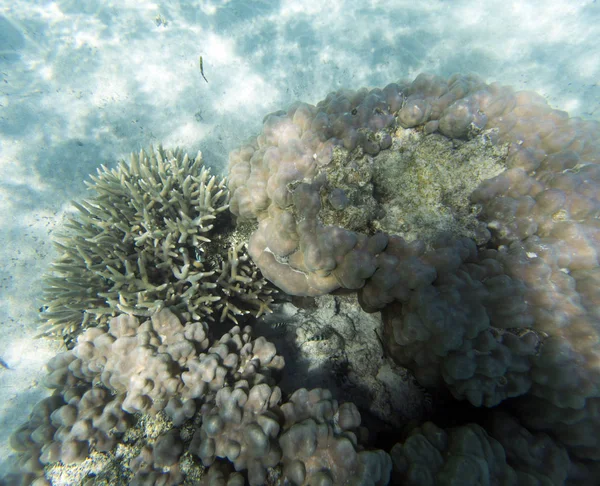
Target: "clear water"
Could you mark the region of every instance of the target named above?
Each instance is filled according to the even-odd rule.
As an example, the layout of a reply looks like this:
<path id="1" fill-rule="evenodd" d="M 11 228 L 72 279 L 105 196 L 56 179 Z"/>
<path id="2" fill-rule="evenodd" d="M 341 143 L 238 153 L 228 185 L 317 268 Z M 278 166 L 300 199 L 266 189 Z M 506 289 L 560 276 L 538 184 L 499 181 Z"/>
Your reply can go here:
<path id="1" fill-rule="evenodd" d="M 39 278 L 55 254 L 50 244 L 50 236 L 69 208 L 69 201 L 85 194 L 84 179 L 102 163 L 109 165 L 130 152 L 154 144 L 185 147 L 190 153 L 202 150 L 206 163 L 219 171 L 225 170 L 228 151 L 259 130 L 263 116 L 298 99 L 314 103 L 334 89 L 380 86 L 425 72 L 447 76 L 455 72 L 475 72 L 485 79 L 540 92 L 552 105 L 584 118 L 600 118 L 600 5 L 594 0 L 513 1 L 499 0 L 473 1 L 356 0 L 252 1 L 225 0 L 155 2 L 143 0 L 125 0 L 117 2 L 62 0 L 54 2 L 6 0 L 0 2 L 0 264 L 0 358 L 6 366 L 0 367 L 0 460 L 8 456 L 7 437 L 45 393 L 37 384 L 44 363 L 58 351 L 58 343 L 35 339 L 41 285 Z"/>

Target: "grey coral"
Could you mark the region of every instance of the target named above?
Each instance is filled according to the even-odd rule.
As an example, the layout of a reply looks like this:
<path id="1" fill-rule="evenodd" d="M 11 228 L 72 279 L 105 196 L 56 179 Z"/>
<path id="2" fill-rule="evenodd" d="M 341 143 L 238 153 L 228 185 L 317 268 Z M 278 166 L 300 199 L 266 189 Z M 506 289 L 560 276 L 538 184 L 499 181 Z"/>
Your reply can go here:
<path id="1" fill-rule="evenodd" d="M 231 209 L 238 219 L 255 223 L 248 250 L 265 275 L 287 293 L 314 296 L 342 288 L 358 290 L 360 303 L 367 312 L 382 310 L 386 349 L 398 363 L 411 368 L 423 385 L 447 387 L 455 398 L 478 406 L 497 407 L 509 402 L 518 419 L 497 415 L 493 425 L 469 423 L 444 430 L 428 421 L 392 448 L 396 477 L 417 484 L 524 482 L 587 484 L 598 476 L 598 301 L 598 182 L 598 124 L 570 118 L 566 113 L 551 109 L 539 95 L 483 82 L 475 76 L 418 76 L 414 81 L 393 83 L 382 89 L 340 90 L 314 106 L 300 103 L 266 117 L 261 134 L 230 156 Z M 200 410 L 190 452 L 215 469 L 208 475 L 223 482 L 229 473 L 220 460 L 228 459 L 235 469 L 246 470 L 251 484 L 263 484 L 275 464 L 282 464 L 284 478 L 294 484 L 347 482 L 347 471 L 362 484 L 387 484 L 391 460 L 385 452 L 363 450 L 359 411 L 351 404 L 338 405 L 326 390 L 298 390 L 285 403 L 271 372 L 281 367 L 274 346 L 262 339 L 250 340 L 248 329 L 235 328 L 207 349 L 202 325 L 188 323 L 196 354 L 182 341 L 165 339 L 147 321 L 141 325 L 140 357 L 149 364 L 131 390 L 145 411 L 164 410 L 179 425 L 192 416 L 191 403 Z M 62 396 L 41 403 L 28 426 L 20 429 L 13 440 L 22 453 L 21 464 L 40 474 L 39 458 L 80 460 L 87 446 L 109 447 L 110 441 L 95 431 L 122 424 L 116 414 L 81 416 L 77 404 L 130 410 L 129 389 L 116 379 L 112 385 L 122 390 L 116 401 L 103 402 L 103 394 L 90 386 L 102 382 L 102 363 L 88 373 L 80 363 L 95 355 L 82 347 L 81 358 L 63 354 L 52 364 L 49 382 Z M 440 229 L 427 211 L 410 218 L 389 210 L 387 218 L 404 217 L 395 234 L 387 234 L 386 207 L 376 198 L 386 165 L 420 158 L 418 146 L 461 147 L 466 154 L 482 153 L 472 166 L 489 161 L 489 171 L 483 171 L 457 198 L 429 197 L 441 191 L 432 166 L 404 165 L 417 173 L 403 182 L 405 188 L 424 183 L 420 201 L 428 201 L 430 211 L 461 209 L 461 224 Z M 251 283 L 249 273 L 238 278 L 236 263 L 226 268 L 221 259 L 216 266 L 234 288 L 203 286 L 202 305 L 190 309 L 187 302 L 169 301 L 177 313 L 191 321 L 234 316 L 249 309 L 212 297 L 212 289 L 221 288 L 226 296 Z M 175 430 L 139 454 L 139 477 L 178 482 L 179 441 Z M 142 315 L 160 310 L 163 301 L 134 300 L 128 286 L 145 267 L 135 260 L 118 269 L 108 264 L 103 279 L 113 278 L 116 293 L 124 292 L 111 311 Z M 189 278 L 209 283 L 204 257 L 215 252 L 166 252 L 175 281 L 184 283 L 171 296 L 198 296 Z M 57 304 L 48 311 L 57 331 L 72 312 L 92 316 L 96 296 L 55 283 L 48 296 Z M 55 271 L 97 266 L 75 237 Z M 212 229 L 195 233 L 176 215 L 164 232 L 173 232 L 168 246 L 182 240 L 212 245 L 203 239 Z M 87 203 L 78 207 L 85 220 L 93 213 L 116 215 Z M 141 244 L 170 237 L 149 228 Z M 87 331 L 103 347 L 100 329 Z M 418 227 L 424 219 L 430 234 L 419 235 Z M 95 314 L 102 325 L 108 304 Z M 200 229 L 213 223 L 198 214 Z M 338 467 L 345 458 L 352 461 L 346 472 Z M 167 350 L 171 365 L 162 362 L 161 349 Z M 163 444 L 173 445 L 174 455 L 164 454 Z M 264 310 L 264 300 L 252 309 L 257 315 Z M 90 239 L 104 240 L 106 227 Z M 73 296 L 87 303 L 83 307 L 68 300 Z M 174 464 L 173 475 L 159 469 Z M 124 323 L 138 318 L 122 315 Z M 182 390 L 166 402 L 165 396 Z M 242 479 L 232 473 L 232 483 Z M 154 384 L 165 381 L 164 390 Z"/>
<path id="2" fill-rule="evenodd" d="M 122 161 L 113 169 L 102 167 L 87 185 L 92 194 L 86 201 L 72 203 L 76 210 L 55 242 L 60 254 L 45 278 L 45 299 L 48 305 L 42 316 L 45 321 L 44 332 L 48 334 L 76 334 L 88 326 L 106 323 L 110 317 L 122 311 L 136 316 L 149 316 L 163 307 L 170 307 L 189 319 L 206 318 L 237 323 L 239 316 L 250 314 L 257 316 L 269 311 L 272 291 L 249 260 L 243 242 L 230 243 L 227 230 L 229 193 L 225 179 L 213 175 L 203 165 L 201 154 L 192 159 L 180 150 L 166 150 L 160 147 L 131 155 L 130 164 Z"/>

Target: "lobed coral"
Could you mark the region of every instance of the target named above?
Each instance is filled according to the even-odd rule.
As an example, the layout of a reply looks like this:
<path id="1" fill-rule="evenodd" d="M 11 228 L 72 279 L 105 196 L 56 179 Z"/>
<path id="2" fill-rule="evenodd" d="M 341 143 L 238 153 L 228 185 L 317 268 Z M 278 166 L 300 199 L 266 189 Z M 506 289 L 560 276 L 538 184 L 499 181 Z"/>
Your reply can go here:
<path id="1" fill-rule="evenodd" d="M 285 419 L 284 426 L 285 431 L 281 436 L 280 442 L 283 454 L 283 474 L 293 485 L 326 484 L 371 485 L 385 485 L 389 481 L 391 462 L 389 455 L 381 450 L 364 450 L 359 444 L 359 437 L 367 432 L 361 429 L 361 416 L 356 406 L 349 402 L 339 405 L 327 389 L 299 389 L 292 394 L 287 402 L 280 407 Z"/>
<path id="2" fill-rule="evenodd" d="M 401 115 L 409 98 L 418 94 L 393 83 L 383 89 L 351 91 L 345 90 L 330 95 L 315 106 L 297 103 L 284 112 L 277 112 L 267 117 L 261 134 L 247 145 L 230 154 L 229 185 L 232 194 L 231 211 L 242 221 L 257 221 L 258 225 L 250 239 L 250 254 L 265 276 L 287 292 L 296 295 L 318 295 L 340 288 L 360 289 L 376 271 L 376 258 L 387 246 L 386 235 L 376 235 L 376 231 L 395 233 L 403 226 L 413 226 L 411 238 L 426 236 L 424 225 L 430 226 L 429 240 L 442 230 L 483 240 L 489 236 L 483 223 L 476 221 L 468 196 L 480 182 L 498 174 L 505 168 L 506 149 L 493 144 L 488 136 L 458 145 L 450 143 L 446 137 L 425 137 L 417 131 L 401 129 Z M 419 173 L 410 179 L 415 164 Z M 424 166 L 423 160 L 432 161 Z"/>
<path id="3" fill-rule="evenodd" d="M 489 433 L 479 425 L 472 423 L 444 430 L 429 421 L 412 430 L 408 438 L 401 444 L 396 444 L 391 451 L 395 477 L 402 480 L 402 484 L 419 486 L 457 484 L 543 484 L 552 485 L 565 484 L 570 472 L 570 463 L 567 452 L 562 446 L 558 445 L 547 435 L 542 433 L 532 434 L 507 414 L 494 413 Z"/>
<path id="4" fill-rule="evenodd" d="M 344 456 L 344 465 L 352 464 L 351 473 L 363 475 L 360 484 L 387 484 L 391 467 L 389 456 L 383 451 L 365 451 L 352 431 L 360 426 L 360 413 L 351 403 L 339 406 L 327 390 L 298 390 L 283 405 L 281 390 L 275 385 L 275 374 L 285 366 L 274 346 L 263 338 L 251 340 L 250 329 L 235 328 L 212 342 L 207 338 L 206 327 L 198 322 L 183 323 L 167 308 L 140 323 L 138 318 L 124 314 L 111 319 L 108 332 L 93 327 L 80 335 L 74 348 L 53 358 L 48 365 L 47 384 L 55 393 L 37 405 L 28 421 L 12 435 L 11 444 L 19 454 L 17 464 L 23 476 L 10 479 L 26 484 L 42 477 L 45 465 L 58 461 L 68 464 L 81 463 L 92 450 L 108 452 L 114 448 L 139 415 L 165 413 L 169 424 L 153 441 L 142 445 L 129 463 L 129 484 L 181 484 L 187 475 L 182 456 L 197 457 L 205 467 L 212 466 L 217 459 L 229 459 L 237 471 L 246 471 L 251 485 L 264 485 L 269 468 L 294 462 L 293 472 L 283 472 L 295 484 L 308 484 L 300 477 L 298 461 L 305 459 L 307 482 L 314 476 L 309 462 L 314 451 L 297 457 L 295 450 L 303 447 L 304 433 L 311 423 L 317 424 L 324 442 L 319 446 L 326 450 L 335 443 L 343 455 L 352 452 L 354 459 Z M 340 469 L 339 456 L 327 463 L 336 484 L 341 484 L 348 472 Z M 186 434 L 180 426 L 191 421 L 199 424 L 195 432 Z"/>
<path id="5" fill-rule="evenodd" d="M 293 295 L 317 295 L 340 288 L 357 289 L 362 307 L 369 312 L 383 310 L 386 346 L 398 363 L 411 368 L 426 386 L 445 384 L 456 398 L 469 400 L 474 406 L 496 406 L 508 398 L 525 426 L 553 433 L 566 444 L 572 457 L 597 460 L 600 448 L 597 410 L 600 382 L 598 301 L 600 191 L 598 123 L 569 118 L 566 112 L 552 109 L 540 95 L 482 82 L 478 77 L 454 75 L 448 79 L 420 74 L 414 81 L 393 83 L 382 89 L 340 90 L 315 105 L 299 104 L 266 117 L 261 134 L 230 155 L 231 210 L 240 222 L 255 221 L 248 251 L 267 279 Z M 439 166 L 451 166 L 454 150 L 443 149 L 427 159 L 420 147 L 469 147 L 473 178 L 446 194 L 438 189 L 444 182 Z M 430 211 L 411 216 L 399 204 L 403 198 L 388 197 L 398 188 L 417 190 L 417 200 Z M 404 186 L 385 186 L 392 165 L 395 177 L 404 170 L 417 171 L 404 177 Z M 432 217 L 431 213 L 450 214 L 446 220 Z"/>
<path id="6" fill-rule="evenodd" d="M 205 318 L 237 322 L 237 316 L 251 314 L 257 316 L 269 311 L 272 291 L 249 260 L 243 242 L 232 242 L 227 237 L 229 195 L 225 179 L 212 176 L 202 162 L 201 153 L 194 160 L 178 149 L 173 151 L 159 148 L 131 156 L 130 164 L 121 161 L 115 169 L 100 168 L 87 187 L 95 194 L 81 203 L 73 202 L 76 211 L 55 243 L 61 255 L 45 278 L 45 299 L 49 303 L 43 314 L 46 334 L 76 335 L 88 326 L 106 323 L 109 318 L 122 311 L 137 316 L 149 316 L 163 307 L 170 307 L 189 319 Z"/>

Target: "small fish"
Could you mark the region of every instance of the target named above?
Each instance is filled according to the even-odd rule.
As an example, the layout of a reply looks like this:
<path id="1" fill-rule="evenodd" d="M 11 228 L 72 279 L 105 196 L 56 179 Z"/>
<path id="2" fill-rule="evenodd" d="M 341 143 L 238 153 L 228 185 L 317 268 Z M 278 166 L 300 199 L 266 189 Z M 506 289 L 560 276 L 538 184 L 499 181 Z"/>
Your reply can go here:
<path id="1" fill-rule="evenodd" d="M 208 83 L 208 81 L 204 74 L 203 67 L 203 58 L 201 55 L 199 58 L 199 65 L 201 74 L 205 81 Z"/>
<path id="2" fill-rule="evenodd" d="M 168 24 L 168 21 L 160 14 L 158 14 L 155 18 L 154 20 L 157 27 L 164 26 L 165 28 Z"/>
<path id="3" fill-rule="evenodd" d="M 318 334 L 311 336 L 313 337 L 308 338 L 306 342 L 310 342 L 321 341 L 327 340 L 328 338 L 325 333 L 321 333 L 323 334 Z"/>
<path id="4" fill-rule="evenodd" d="M 12 369 L 1 357 L 0 359 L 0 366 L 6 369 L 10 370 Z"/>

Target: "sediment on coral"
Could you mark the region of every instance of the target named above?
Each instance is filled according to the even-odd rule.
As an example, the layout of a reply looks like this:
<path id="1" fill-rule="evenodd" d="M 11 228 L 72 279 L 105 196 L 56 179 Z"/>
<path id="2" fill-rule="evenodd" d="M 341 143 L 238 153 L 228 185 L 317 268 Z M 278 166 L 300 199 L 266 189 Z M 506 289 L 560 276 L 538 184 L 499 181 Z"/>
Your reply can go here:
<path id="1" fill-rule="evenodd" d="M 361 306 L 370 313 L 383 309 L 386 345 L 397 362 L 412 369 L 425 385 L 446 385 L 456 398 L 469 400 L 475 406 L 495 406 L 510 398 L 525 426 L 553 433 L 566 444 L 572 457 L 598 460 L 600 425 L 596 412 L 600 390 L 600 336 L 598 279 L 600 156 L 599 123 L 569 117 L 567 113 L 551 108 L 539 94 L 484 82 L 475 76 L 454 75 L 448 79 L 422 74 L 412 81 L 399 81 L 381 89 L 339 90 L 315 105 L 298 103 L 266 117 L 260 135 L 229 155 L 230 208 L 240 222 L 255 222 L 248 251 L 265 276 L 288 294 L 311 296 L 342 288 L 358 290 Z M 457 181 L 444 193 L 444 174 L 452 174 L 453 147 L 466 149 L 456 160 L 464 185 Z M 415 215 L 398 205 L 414 196 L 418 202 Z M 390 197 L 392 187 L 406 192 L 402 198 Z M 425 157 L 430 147 L 437 147 L 435 157 Z M 384 186 L 392 178 L 397 185 Z"/>
<path id="2" fill-rule="evenodd" d="M 203 165 L 201 154 L 192 159 L 180 150 L 166 150 L 160 147 L 131 155 L 130 164 L 122 160 L 115 169 L 101 168 L 87 185 L 93 195 L 81 202 L 73 202 L 75 212 L 55 242 L 61 255 L 46 274 L 44 297 L 48 306 L 42 314 L 45 334 L 76 335 L 90 325 L 102 325 L 119 312 L 148 317 L 161 308 L 169 307 L 188 319 L 206 318 L 237 323 L 240 316 L 251 315 L 258 316 L 269 311 L 272 290 L 249 259 L 243 242 L 232 243 L 228 237 L 231 233 L 227 213 L 229 197 L 225 179 L 213 175 Z"/>
<path id="3" fill-rule="evenodd" d="M 454 237 L 467 236 L 484 243 L 490 236 L 485 224 L 477 220 L 477 211 L 468 198 L 481 182 L 505 170 L 508 146 L 494 143 L 495 139 L 489 131 L 473 130 L 471 140 L 461 140 L 415 128 L 419 124 L 402 116 L 411 100 L 429 93 L 450 92 L 457 94 L 452 98 L 446 94 L 443 101 L 419 100 L 421 104 L 436 103 L 436 109 L 423 111 L 424 123 L 433 115 L 441 116 L 445 108 L 470 90 L 486 86 L 475 77 L 457 78 L 449 80 L 420 78 L 415 86 L 393 83 L 382 89 L 342 90 L 328 95 L 326 99 L 314 105 L 296 102 L 287 110 L 267 115 L 260 135 L 230 155 L 228 187 L 231 191 L 231 210 L 239 222 L 254 221 L 258 225 L 250 239 L 249 252 L 266 277 L 292 295 L 320 295 L 339 288 L 360 289 L 378 268 L 376 258 L 387 247 L 386 233 L 432 241 L 445 231 Z M 425 93 L 417 92 L 420 85 L 425 86 Z M 463 94 L 454 93 L 462 86 Z"/>

